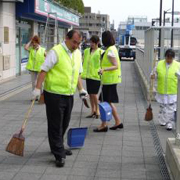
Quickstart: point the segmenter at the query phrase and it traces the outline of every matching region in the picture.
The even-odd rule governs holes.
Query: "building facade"
[[[58,23],[58,31],[60,42],[64,39],[66,32],[74,26],[79,26],[79,19],[80,15],[76,12],[68,9],[58,4],[51,1],[45,0],[47,1],[41,0],[15,0],[10,2],[5,0],[1,0],[0,3],[0,82],[7,80],[21,74],[26,71],[25,67],[28,59],[28,52],[24,50],[24,45],[29,42],[31,37],[34,35],[38,35],[42,42],[44,37],[45,29],[48,13],[55,13],[57,14],[56,18]],[[54,16],[51,17],[53,20]]]
[[[145,36],[144,35],[146,34],[144,34],[147,29],[151,27],[151,22],[148,22],[148,20],[146,16],[129,16],[126,22],[120,22],[118,30],[118,36],[121,36],[125,34],[126,32],[127,25],[132,25],[135,27],[132,30],[132,36],[136,38],[138,42],[138,44],[144,44],[144,40]]]
[[[108,30],[110,30],[110,20],[109,15],[105,14],[103,14],[97,13],[99,14],[93,13],[91,11],[91,7],[85,7],[85,11],[84,15],[80,18],[80,23],[79,21],[80,26],[77,28],[81,31],[85,33],[86,32],[90,33],[89,34],[89,36],[96,35],[100,36],[101,37],[103,31]]]

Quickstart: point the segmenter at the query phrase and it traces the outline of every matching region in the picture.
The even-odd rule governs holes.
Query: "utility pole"
[[[163,4],[162,0],[160,0],[160,10],[159,23],[160,28],[162,24],[162,2]],[[161,28],[159,31],[159,47],[161,47]]]
[[[172,24],[171,22],[172,29],[174,25],[174,0],[172,0]],[[173,29],[171,31],[171,49],[173,46]]]

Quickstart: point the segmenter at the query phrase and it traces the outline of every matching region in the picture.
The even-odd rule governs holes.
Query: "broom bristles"
[[[151,105],[147,108],[147,110],[145,116],[145,120],[147,121],[151,121],[153,119],[153,115]]]
[[[15,155],[22,156],[24,155],[24,138],[20,138],[13,136],[13,137],[8,144],[6,148],[6,151]]]

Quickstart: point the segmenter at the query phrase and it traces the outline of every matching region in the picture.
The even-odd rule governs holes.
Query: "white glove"
[[[86,90],[84,89],[83,89],[79,91],[79,95],[81,99],[87,99],[88,98],[88,94]]]
[[[32,99],[34,100],[35,99],[39,99],[41,95],[41,90],[36,88],[35,88],[32,93]]]

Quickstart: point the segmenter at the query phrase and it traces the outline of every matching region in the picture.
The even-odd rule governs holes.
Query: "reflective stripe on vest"
[[[117,64],[118,62],[118,69],[110,71],[104,71],[102,77],[102,84],[106,85],[115,84],[121,83],[121,66],[119,57],[118,52],[115,46],[110,46],[105,52],[105,53],[103,57],[101,67],[102,65],[102,69],[108,68],[112,66],[113,66],[111,62],[110,62],[108,57],[108,53],[110,50],[113,51],[116,56]]]
[[[78,50],[73,51],[72,60],[64,48],[61,44],[58,45],[53,48],[53,49],[56,53],[58,57],[58,61],[56,64],[46,75],[44,87],[44,89],[48,92],[56,94],[67,95],[72,95],[75,93],[77,86],[79,74],[80,66],[82,62],[81,57],[81,52]]]
[[[158,62],[157,69],[158,79],[157,92],[160,94],[177,94],[177,90],[178,80],[175,74],[175,73],[179,71],[180,67],[180,63],[174,60],[173,61],[169,68],[166,67],[166,61],[164,60],[162,60]]]
[[[87,79],[100,80],[100,77],[98,73],[100,69],[100,62],[101,54],[102,50],[99,48],[95,51],[92,53],[90,52],[90,48],[88,48],[84,51],[84,55],[83,70],[83,74],[82,72],[81,77],[84,79],[89,78]]]
[[[41,47],[39,47],[39,48],[36,52],[35,49],[31,48],[29,54],[29,58],[26,68],[27,69],[31,71],[41,72],[39,71],[41,71],[41,67],[44,62],[45,58],[44,53],[45,55],[45,48]]]

